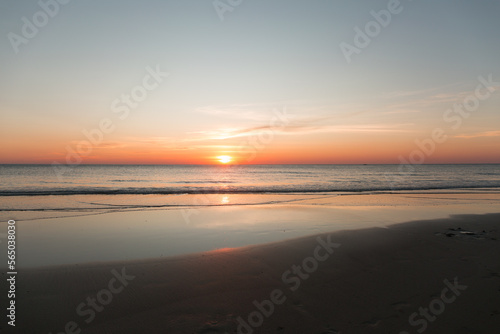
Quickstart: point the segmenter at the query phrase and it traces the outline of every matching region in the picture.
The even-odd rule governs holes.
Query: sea
[[[465,164],[462,165],[219,165],[78,165],[74,166],[28,165],[0,165],[0,196],[74,195],[155,194],[206,194],[303,193],[360,192],[411,190],[500,188],[500,164],[485,164],[481,165]]]

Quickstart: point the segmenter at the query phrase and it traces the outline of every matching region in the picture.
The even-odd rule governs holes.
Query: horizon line
[[[241,166],[266,166],[277,165],[275,166],[284,165],[402,165],[402,163],[271,163],[267,164],[263,163],[259,164],[245,164],[241,163],[229,164],[231,163],[223,164],[192,164],[172,163],[168,164],[150,163],[100,163],[83,163],[79,164],[60,164],[68,167],[87,166],[101,166],[105,165],[114,166]],[[458,162],[448,163],[434,163],[412,164],[410,165],[500,165],[500,162]],[[0,163],[0,166],[13,165],[29,165],[52,166],[52,163]]]

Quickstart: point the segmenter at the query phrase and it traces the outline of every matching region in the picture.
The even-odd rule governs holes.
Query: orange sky
[[[62,163],[84,164],[105,163],[128,164],[218,164],[217,156],[228,155],[232,157],[232,163],[241,164],[334,164],[401,163],[400,156],[409,160],[412,154],[418,159],[424,158],[423,163],[500,163],[499,156],[491,153],[500,151],[500,142],[497,136],[480,136],[468,138],[453,136],[443,143],[435,143],[433,152],[427,151],[432,147],[421,148],[415,143],[415,139],[429,143],[430,138],[423,136],[416,137],[414,133],[340,134],[326,134],[292,135],[284,133],[276,133],[271,141],[260,142],[257,131],[249,137],[231,138],[204,142],[177,147],[173,147],[167,142],[152,141],[148,142],[104,142],[99,145],[89,145],[81,141],[59,142],[58,138],[42,137],[36,140],[29,137],[10,137],[0,149],[1,163],[43,163],[50,164],[55,161]],[[77,152],[78,147],[83,150]]]
[[[216,156],[231,155],[237,164],[345,164],[398,163],[405,159],[428,163],[500,163],[500,89],[498,4],[493,1],[479,5],[468,1],[408,2],[398,17],[356,52],[346,56],[345,46],[360,44],[355,27],[378,24],[370,13],[383,8],[373,1],[298,1],[287,3],[286,11],[279,2],[257,2],[229,13],[226,21],[220,19],[209,1],[157,1],[153,4],[110,0],[105,6],[97,2],[74,2],[25,43],[15,44],[10,37],[0,39],[2,74],[0,78],[0,163],[44,163],[203,164],[218,163]],[[38,2],[15,1],[0,12],[5,35],[23,34],[23,17],[31,17],[40,10]],[[416,141],[429,141],[435,129],[441,129],[448,137],[422,156]]]

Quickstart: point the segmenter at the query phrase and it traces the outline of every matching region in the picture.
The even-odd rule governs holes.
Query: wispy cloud
[[[121,141],[112,141],[114,142],[109,141],[105,141],[96,145],[92,144],[90,147],[93,149],[109,149],[125,147],[126,145],[127,144]],[[81,145],[82,141],[72,141],[71,140],[70,145],[74,147]]]
[[[214,139],[218,140],[250,136],[256,135],[263,132],[268,131],[284,135],[302,135],[316,133],[349,133],[392,132],[412,132],[407,128],[412,124],[380,124],[358,125],[351,125],[347,124],[341,125],[325,125],[305,124],[303,121],[301,125],[297,123],[288,125],[286,127],[278,129],[272,126],[260,126],[245,128],[229,131],[226,129],[222,129],[219,131],[214,131],[207,133],[208,137],[205,139]]]
[[[482,132],[470,134],[466,134],[456,135],[455,138],[469,139],[483,137],[500,137],[500,131],[485,131],[487,132]]]
[[[458,82],[443,86],[420,90],[410,91],[400,91],[389,93],[383,96],[382,97],[386,104],[385,110],[378,108],[374,110],[384,114],[391,114],[415,112],[425,111],[434,108],[448,108],[455,103],[462,103],[465,98],[474,94],[477,84],[472,85],[466,84],[462,82]],[[496,89],[500,89],[500,87],[493,87]]]
[[[237,104],[217,106],[209,106],[198,108],[197,112],[214,116],[218,116],[223,117],[226,119],[240,120],[251,121],[265,121],[269,119],[269,116],[272,112],[274,107],[269,104],[263,104]]]
[[[464,82],[455,82],[457,83],[453,83],[436,87],[429,88],[418,90],[397,91],[391,92],[385,95],[385,97],[390,98],[395,98],[417,96],[423,96],[436,95],[437,93],[447,89],[455,88],[464,86]]]

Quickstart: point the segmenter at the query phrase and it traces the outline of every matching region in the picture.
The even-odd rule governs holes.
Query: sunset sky
[[[246,164],[299,163],[400,163],[401,158],[424,157],[423,163],[500,163],[500,2],[495,0],[464,1],[402,0],[389,20],[378,23],[373,13],[389,12],[392,1],[243,0],[240,5],[215,8],[213,0],[154,1],[102,0],[72,1],[64,5],[52,0],[42,0],[52,12],[45,14],[37,1],[4,1],[0,3],[0,163],[121,163],[202,164],[219,163],[219,156],[232,156],[232,162]],[[368,44],[360,47],[358,32],[372,26]],[[350,45],[358,51],[346,57],[341,45]],[[441,129],[440,143],[433,139],[435,129]]]

